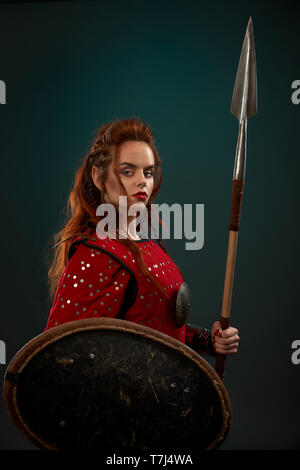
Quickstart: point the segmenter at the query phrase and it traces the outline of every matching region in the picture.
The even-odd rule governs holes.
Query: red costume
[[[183,281],[180,271],[172,260],[155,240],[146,240],[136,241],[142,250],[145,263],[152,275],[159,283],[168,296],[163,295],[151,279],[145,276],[141,270],[133,253],[123,244],[114,239],[99,239],[94,231],[91,240],[81,237],[77,237],[72,244],[69,251],[68,263],[61,277],[50,313],[46,329],[53,327],[66,322],[87,318],[106,317],[117,317],[144,325],[171,336],[193,348],[198,352],[214,354],[209,330],[196,328],[186,325],[179,328],[176,324],[176,300],[179,289]]]

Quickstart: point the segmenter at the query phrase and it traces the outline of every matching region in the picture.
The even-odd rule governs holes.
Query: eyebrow
[[[131,163],[127,162],[124,162],[120,164],[119,167],[124,166],[128,166],[132,168],[138,168],[137,166]],[[144,168],[144,170],[146,170],[150,169],[155,168],[155,165],[151,165],[149,166]]]

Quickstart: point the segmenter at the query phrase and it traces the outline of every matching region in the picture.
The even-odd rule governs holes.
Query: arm
[[[226,330],[222,331],[219,321],[215,321],[211,330],[204,328],[199,328],[189,325],[186,328],[186,344],[200,354],[207,354],[216,357],[216,353],[228,355],[236,354],[238,349],[239,341],[238,331],[235,327],[230,327]]]
[[[198,328],[187,323],[186,330],[186,344],[198,353],[201,354],[207,354],[212,356],[216,356],[216,353],[213,347],[211,332],[212,331],[205,328]]]

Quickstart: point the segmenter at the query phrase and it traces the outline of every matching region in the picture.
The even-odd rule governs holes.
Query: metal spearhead
[[[252,18],[250,17],[247,27],[240,58],[233,94],[231,106],[231,113],[240,121],[244,119],[249,119],[257,113],[257,85],[256,62],[256,58],[253,28]]]
[[[237,143],[235,163],[233,177],[234,180],[244,180],[245,176],[246,160],[247,121],[249,119],[257,113],[257,85],[256,58],[252,18],[250,17],[245,35],[239,63],[232,99],[231,108],[231,112],[239,121],[239,134]]]

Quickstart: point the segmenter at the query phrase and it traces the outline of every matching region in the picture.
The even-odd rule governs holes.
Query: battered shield
[[[33,339],[20,350],[9,364],[4,381],[4,401],[12,421],[27,438],[40,449],[60,450],[71,449],[93,449],[120,452],[126,449],[133,451],[167,451],[178,452],[205,449],[214,449],[220,445],[228,433],[231,423],[231,408],[229,398],[223,384],[214,370],[206,361],[190,348],[175,339],[149,328],[125,320],[101,318],[75,321],[52,328]]]

